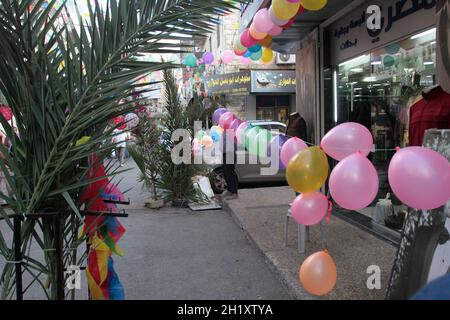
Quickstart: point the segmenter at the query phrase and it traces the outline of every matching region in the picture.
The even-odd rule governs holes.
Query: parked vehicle
[[[270,167],[270,164],[260,164],[263,163],[267,163],[267,159],[262,159],[256,164],[250,164],[249,160],[250,156],[248,152],[241,146],[236,150],[237,157],[241,157],[245,156],[245,164],[236,164],[236,171],[239,183],[256,183],[279,182],[286,181],[285,176],[285,170],[280,170],[274,175],[261,175],[261,168]],[[223,164],[217,164],[212,166],[212,170],[210,176],[211,185],[215,193],[222,193],[226,188],[226,184],[223,172]],[[284,134],[286,130],[286,125],[280,122],[274,121],[265,121],[255,120],[253,121],[247,121],[252,125],[271,131],[272,135]]]

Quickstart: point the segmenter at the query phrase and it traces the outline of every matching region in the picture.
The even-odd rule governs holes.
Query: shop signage
[[[431,10],[436,6],[437,0],[373,0],[362,5],[350,14],[331,25],[331,46],[333,50],[332,59],[332,63],[336,64],[374,48],[388,43],[406,36],[414,32],[433,26],[435,23],[435,10]]]
[[[218,75],[212,77],[207,80],[207,89],[209,94],[246,94],[250,93],[251,87],[251,71],[241,71],[243,72]]]
[[[251,73],[251,81],[252,79],[251,92],[254,93],[296,93],[296,76],[294,70],[287,70],[279,71],[273,70],[269,71],[261,70],[252,70]]]

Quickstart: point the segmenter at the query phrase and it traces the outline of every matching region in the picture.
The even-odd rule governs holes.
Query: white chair
[[[298,228],[297,232],[298,236],[298,249],[299,253],[305,253],[305,247],[306,241],[309,241],[310,234],[310,230],[308,226],[297,224]],[[288,231],[289,219],[292,218],[292,215],[290,207],[287,211],[287,214],[285,218],[284,235],[284,246],[287,247],[288,239]]]

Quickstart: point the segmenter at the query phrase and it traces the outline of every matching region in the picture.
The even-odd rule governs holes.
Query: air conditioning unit
[[[294,64],[296,63],[295,54],[291,54],[277,53],[276,60],[276,64]]]

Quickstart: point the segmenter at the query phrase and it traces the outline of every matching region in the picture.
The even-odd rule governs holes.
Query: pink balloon
[[[269,16],[274,25],[280,26],[286,24],[289,20],[290,19],[285,20],[283,19],[279,19],[275,14],[273,11],[272,7],[270,7],[268,11],[269,12]]]
[[[239,59],[240,59],[240,63],[243,64],[250,64],[252,61],[250,58],[241,56]]]
[[[267,33],[270,29],[272,29],[274,25],[270,18],[269,13],[267,8],[263,8],[258,11],[255,15],[253,19],[253,23],[256,30],[263,33]]]
[[[291,206],[292,216],[297,223],[300,224],[309,226],[317,224],[325,217],[328,211],[328,200],[326,196],[319,192],[310,193],[302,194],[296,197]]]
[[[246,122],[242,122],[238,127],[236,130],[236,139],[239,144],[244,144],[245,138],[245,131],[248,126],[248,123]]]
[[[430,149],[422,147],[407,147],[396,152],[391,160],[388,171],[388,177],[391,188],[397,197],[405,204],[413,208],[424,210],[429,210],[441,207],[450,200],[450,164],[448,160],[438,153]]]
[[[297,137],[292,137],[284,144],[281,150],[280,157],[283,164],[287,167],[288,165],[290,160],[298,153],[302,150],[306,148],[307,148],[307,146],[304,141]]]
[[[219,125],[222,129],[226,130],[234,119],[236,118],[234,114],[230,112],[225,112],[219,119]]]
[[[371,132],[361,124],[352,122],[348,122],[339,125],[330,130],[323,138],[321,142],[321,148],[331,157],[339,161],[352,154],[359,151],[366,156],[370,153],[373,143],[373,138]]]
[[[334,200],[343,208],[351,210],[359,210],[368,206],[375,198],[378,192],[379,186],[379,181],[377,172],[372,163],[365,156],[358,152],[347,157],[337,164],[330,176],[329,185],[330,193]]]
[[[248,28],[246,28],[241,35],[240,40],[242,45],[248,48],[249,48],[255,45],[256,44],[256,40],[251,37],[250,33]]]
[[[233,130],[234,131],[238,130],[237,129],[240,125],[242,121],[240,119],[236,118],[233,120],[232,120],[228,128],[229,129]]]
[[[235,58],[236,57],[233,51],[230,50],[226,50],[222,52],[220,56],[224,64],[228,64],[232,62]]]
[[[283,28],[279,26],[274,24],[273,28],[267,32],[269,35],[276,36],[280,34],[283,30]]]

